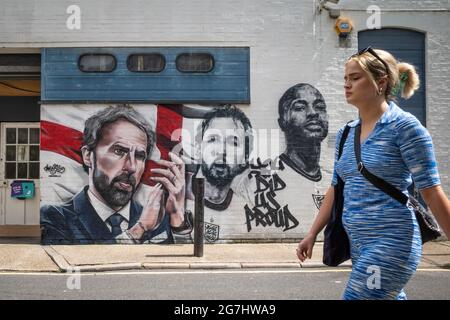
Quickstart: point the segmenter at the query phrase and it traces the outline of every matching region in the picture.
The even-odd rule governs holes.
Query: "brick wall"
[[[448,32],[450,5],[448,1],[424,1],[406,0],[372,1],[340,0],[341,14],[352,18],[355,28],[346,47],[341,47],[334,29],[335,20],[329,17],[326,10],[317,15],[313,1],[285,0],[212,1],[204,0],[181,1],[169,0],[152,1],[136,0],[121,2],[80,0],[75,2],[54,0],[25,1],[3,0],[0,15],[0,46],[6,48],[28,48],[76,46],[249,46],[251,57],[251,104],[239,106],[246,112],[255,128],[277,129],[277,102],[287,88],[299,82],[307,82],[317,87],[325,97],[330,121],[329,135],[323,144],[321,162],[324,169],[322,182],[325,186],[331,179],[335,133],[346,122],[357,117],[355,108],[347,104],[343,92],[343,61],[357,50],[357,31],[366,29],[366,21],[369,15],[365,9],[370,5],[378,5],[382,11],[381,27],[395,27],[411,29],[426,33],[426,74],[427,126],[433,138],[444,190],[450,197],[450,136],[449,115],[450,92],[449,60],[450,38]],[[65,25],[68,15],[65,11],[70,4],[77,4],[81,7],[82,30],[68,30]],[[282,140],[280,150],[284,148]]]

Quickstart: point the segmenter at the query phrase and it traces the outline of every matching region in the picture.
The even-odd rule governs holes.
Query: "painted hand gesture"
[[[172,161],[162,160],[155,161],[161,166],[165,168],[153,169],[151,171],[162,175],[162,177],[151,177],[151,179],[160,183],[161,183],[168,192],[166,203],[166,212],[170,214],[170,223],[172,227],[178,227],[183,223],[184,219],[185,193],[185,164],[178,156],[171,152],[169,154]]]
[[[158,227],[162,220],[164,216],[164,210],[161,210],[161,202],[163,194],[163,191],[161,187],[161,184],[157,184],[153,189],[150,194],[147,201],[144,206],[140,217],[138,222],[131,228],[128,231],[131,236],[135,241],[141,239],[146,231],[151,231]]]
[[[138,224],[142,224],[143,228],[147,231],[155,229],[159,225],[163,218],[164,214],[164,210],[161,210],[161,203],[163,192],[162,187],[161,189],[161,184],[157,184],[154,189],[151,193],[145,205],[144,205],[142,213],[140,218]]]

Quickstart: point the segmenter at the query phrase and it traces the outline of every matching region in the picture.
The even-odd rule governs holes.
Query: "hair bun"
[[[419,87],[420,83],[419,77],[414,66],[408,63],[401,62],[397,64],[399,75],[399,79],[397,85],[401,91],[401,97],[405,99],[410,98]]]

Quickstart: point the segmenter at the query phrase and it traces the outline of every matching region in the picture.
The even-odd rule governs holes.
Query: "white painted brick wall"
[[[431,5],[435,8],[446,8],[447,11],[434,11],[430,12],[416,11],[407,12],[383,11],[383,7],[389,5],[389,9],[401,7],[401,3],[410,1],[392,1],[396,5],[390,6],[391,1],[381,1],[382,12],[381,21],[382,27],[394,27],[410,29],[426,33],[425,45],[426,55],[426,75],[427,127],[432,136],[444,191],[450,197],[450,128],[447,124],[450,118],[449,108],[450,96],[450,38],[448,32],[450,13],[450,5],[448,1],[414,1],[407,9],[422,10],[429,10]],[[342,90],[342,82],[343,70],[342,62],[357,51],[357,31],[366,29],[366,21],[369,15],[365,10],[361,3],[371,4],[376,1],[354,1],[355,5],[350,6],[350,1],[342,1],[342,5],[347,7],[350,11],[342,11],[342,15],[350,17],[355,25],[351,40],[351,48],[338,48],[336,36],[333,30],[334,20],[329,18],[325,11],[322,15],[318,41],[326,43],[329,49],[322,52],[321,59],[329,63],[323,63],[322,79],[318,83],[320,89],[328,94],[327,101],[335,103],[336,110],[329,109],[330,118],[336,120],[329,124],[338,126],[356,115],[348,109],[355,109],[346,104]],[[329,131],[334,131],[332,126]]]
[[[278,99],[288,87],[300,82],[307,82],[318,87],[327,102],[330,121],[330,134],[323,145],[322,161],[326,170],[323,181],[329,181],[333,157],[335,131],[349,120],[357,116],[355,108],[346,104],[343,92],[343,62],[357,50],[357,31],[366,29],[365,25],[368,15],[365,11],[368,5],[378,5],[382,10],[382,27],[399,27],[426,32],[427,123],[435,145],[444,190],[450,197],[450,125],[450,105],[450,39],[448,31],[450,14],[450,1],[386,0],[382,1],[340,0],[341,13],[351,18],[355,26],[349,48],[340,48],[334,28],[334,22],[325,10],[319,15],[315,13],[315,2],[310,0],[229,0],[221,1],[199,0],[186,1],[164,0],[153,1],[135,0],[114,2],[107,0],[90,1],[86,0],[71,1],[49,0],[3,0],[0,9],[0,48],[19,48],[71,46],[249,46],[251,50],[251,106],[242,106],[256,128],[277,128],[277,109]],[[69,4],[78,4],[82,11],[82,29],[78,31],[67,30],[64,24],[68,15],[64,12]],[[403,8],[409,12],[400,12]]]

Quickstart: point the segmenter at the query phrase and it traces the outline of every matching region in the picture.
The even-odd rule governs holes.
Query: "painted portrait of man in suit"
[[[131,106],[119,105],[100,110],[85,121],[81,151],[83,165],[88,174],[88,185],[84,186],[71,200],[62,205],[43,205],[41,209],[42,243],[47,244],[131,243],[142,243],[155,238],[163,239],[160,243],[173,243],[172,228],[176,228],[184,223],[184,162],[174,154],[169,154],[172,161],[161,160],[156,161],[160,167],[151,171],[159,176],[152,176],[152,180],[156,182],[145,203],[141,204],[134,200],[133,197],[141,182],[146,166],[146,162],[155,145],[155,134],[150,124],[136,111]]]

